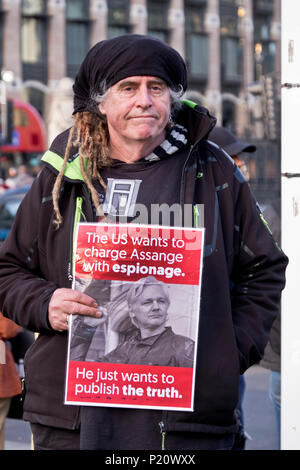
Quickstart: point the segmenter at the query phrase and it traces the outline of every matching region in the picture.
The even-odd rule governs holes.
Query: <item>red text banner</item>
[[[93,363],[89,362],[70,361],[69,370],[67,401],[75,403],[83,403],[87,405],[101,404],[105,406],[127,406],[136,408],[140,407],[167,408],[191,409],[192,393],[193,368],[181,368],[124,364]]]
[[[151,275],[164,282],[179,284],[191,284],[195,285],[199,283],[200,267],[200,260],[199,249],[202,245],[203,232],[198,230],[176,229],[162,227],[125,225],[80,224],[78,229],[77,246],[75,257],[75,276],[79,278],[88,278],[127,281],[134,281],[144,276]]]

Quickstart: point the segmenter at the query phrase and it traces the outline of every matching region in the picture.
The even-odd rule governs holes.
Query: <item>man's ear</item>
[[[99,105],[99,109],[102,115],[106,115],[106,113],[104,103],[100,103]]]
[[[139,326],[136,320],[134,319],[136,318],[133,312],[130,307],[129,305],[129,316],[132,323],[132,324],[138,328]]]

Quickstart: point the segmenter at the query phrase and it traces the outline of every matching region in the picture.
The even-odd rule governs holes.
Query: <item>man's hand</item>
[[[93,298],[81,292],[67,288],[60,288],[55,290],[51,298],[48,309],[48,315],[50,324],[53,329],[60,332],[68,330],[68,319],[70,314],[77,314],[86,315],[97,318],[101,318],[102,314],[97,303]]]

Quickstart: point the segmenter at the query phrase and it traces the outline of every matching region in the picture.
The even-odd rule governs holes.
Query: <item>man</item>
[[[243,153],[254,153],[256,150],[256,146],[248,142],[238,139],[229,129],[216,125],[209,135],[209,140],[216,144],[228,153],[242,173],[246,180],[248,181],[250,176],[248,167],[243,159]],[[244,375],[240,375],[239,396],[239,400],[236,411],[240,422],[240,426],[237,433],[233,449],[237,450],[241,450],[245,449],[247,434],[244,430],[244,417],[242,405],[244,397],[246,385]]]
[[[244,176],[248,180],[249,178],[249,172],[248,168],[243,159],[243,153],[252,153],[256,152],[256,147],[254,144],[238,139],[229,129],[219,126],[215,126],[211,132],[209,136],[209,140],[215,143],[229,154],[233,159],[238,168],[240,169]]]
[[[175,367],[193,367],[194,353],[194,342],[188,338],[174,333],[171,327],[166,326],[170,301],[168,293],[164,285],[151,276],[138,280],[130,289],[127,295],[127,301],[129,308],[129,314],[132,323],[136,328],[128,338],[113,350],[100,359],[102,362],[121,363],[155,365]]]
[[[207,110],[187,101],[179,102],[179,95],[187,89],[186,65],[176,51],[157,39],[138,35],[126,35],[98,43],[89,51],[80,68],[74,84],[74,126],[56,138],[43,159],[44,167],[21,205],[13,229],[0,251],[0,309],[18,323],[41,333],[25,359],[26,393],[24,405],[24,419],[31,421],[36,449],[77,449],[80,428],[82,449],[161,449],[161,429],[166,434],[165,445],[167,449],[231,449],[236,426],[234,412],[238,398],[239,375],[262,356],[272,323],[278,311],[287,258],[277,247],[262,221],[257,207],[239,170],[225,154],[205,139],[216,123]],[[194,412],[102,408],[67,406],[63,404],[67,343],[68,315],[74,313],[100,317],[101,313],[91,296],[71,290],[73,234],[77,220],[96,221],[115,217],[129,221],[138,219],[142,206],[151,224],[151,208],[156,204],[170,207],[174,204],[183,211],[182,225],[187,220],[197,224],[199,204],[203,204],[206,238],[198,344]],[[230,280],[234,281],[235,288],[230,291]]]
[[[259,365],[271,370],[269,385],[269,395],[275,410],[277,424],[278,444],[278,449],[280,449],[280,358],[281,317],[280,311],[273,324],[263,358]],[[243,153],[252,153],[256,151],[256,145],[240,140],[228,129],[218,126],[216,126],[209,135],[209,139],[224,149],[233,159],[247,180],[249,180],[249,171],[248,166],[242,158]],[[280,244],[280,234],[281,230],[280,217],[280,200],[275,198],[271,203],[266,205],[263,210],[263,215],[267,222],[272,232],[273,237],[276,242]],[[237,409],[239,415],[240,415],[241,427],[236,437],[234,448],[238,450],[243,450],[245,446],[247,435],[244,431],[244,419],[242,405],[246,387],[246,383],[243,375],[240,376],[240,392],[239,401]]]

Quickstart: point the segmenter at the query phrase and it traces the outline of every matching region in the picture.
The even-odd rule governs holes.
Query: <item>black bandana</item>
[[[165,43],[156,38],[148,36],[131,34],[129,34],[110,39],[98,43],[89,51],[80,67],[73,86],[74,96],[74,113],[82,111],[88,111],[99,115],[98,107],[92,95],[104,92],[101,88],[104,81],[108,88],[119,81],[127,77],[140,75],[147,76],[153,76],[161,78],[171,87],[175,90],[181,88],[184,92],[187,87],[187,73],[185,64],[178,52]]]

